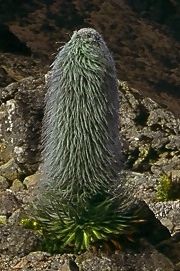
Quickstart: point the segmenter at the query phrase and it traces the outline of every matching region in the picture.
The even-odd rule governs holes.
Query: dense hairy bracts
[[[128,210],[132,202],[127,195],[127,188],[122,180],[117,183],[122,164],[121,146],[119,140],[118,113],[118,96],[117,81],[114,63],[108,49],[100,35],[94,29],[81,29],[73,34],[69,42],[60,50],[52,67],[48,81],[48,87],[43,125],[43,175],[40,185],[37,198],[34,205],[36,223],[45,238],[46,249],[53,251],[81,251],[89,247],[93,243],[118,239],[120,235],[131,235],[136,231],[137,217],[129,215]]]
[[[49,79],[46,100],[45,115],[43,124],[44,148],[43,154],[44,166],[44,181],[48,184],[61,190],[66,198],[83,195],[87,197],[107,189],[110,184],[116,178],[118,173],[121,168],[121,150],[119,140],[118,117],[118,107],[119,103],[118,98],[117,81],[114,64],[108,49],[100,35],[93,29],[82,29],[75,32],[70,40],[59,52],[52,66]]]

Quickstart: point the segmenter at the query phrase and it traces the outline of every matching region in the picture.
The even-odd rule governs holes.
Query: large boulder
[[[23,256],[34,250],[37,250],[39,242],[39,238],[33,231],[26,229],[25,229],[20,226],[16,226],[7,225],[3,226],[0,226],[0,254],[8,255],[12,257],[13,256]]]
[[[176,117],[173,113],[169,111],[151,99],[140,94],[140,92],[134,89],[129,88],[127,84],[120,82],[121,92],[120,112],[121,132],[122,136],[125,140],[128,147],[126,148],[128,157],[129,167],[138,172],[150,172],[158,175],[163,173],[172,174],[178,174],[180,167],[180,119]]]
[[[83,271],[110,271],[152,271],[156,270],[171,271],[175,270],[174,266],[171,261],[152,247],[150,245],[146,244],[144,247],[135,253],[131,250],[110,255],[105,255],[99,254],[96,255],[85,253],[85,255],[79,256],[76,261],[76,262],[80,263],[80,270]]]
[[[8,179],[13,180],[12,165],[17,173],[14,175],[14,179],[29,175],[37,170],[40,159],[40,151],[38,147],[40,139],[41,125],[43,114],[44,81],[43,75],[41,79],[37,79],[30,77],[23,79],[18,82],[13,83],[2,89],[1,94],[1,120],[2,124],[1,131],[1,145],[2,151],[1,160],[1,164],[7,163],[7,165],[0,166],[0,174]],[[8,170],[9,167],[11,171]]]

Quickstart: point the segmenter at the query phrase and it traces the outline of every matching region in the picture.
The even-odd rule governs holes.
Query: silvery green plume
[[[121,160],[121,152],[119,140],[118,121],[118,99],[117,82],[114,63],[106,46],[100,35],[94,29],[82,29],[75,32],[70,40],[62,49],[58,54],[52,66],[46,98],[45,115],[43,124],[44,150],[43,152],[45,177],[48,184],[58,187],[66,197],[73,197],[77,194],[89,197],[91,194],[95,194],[103,189],[107,190],[107,188],[116,176],[120,168]]]
[[[127,212],[132,202],[129,198],[127,189],[122,179],[119,183],[118,193],[114,193],[122,166],[121,146],[119,139],[118,115],[119,103],[116,74],[113,60],[107,47],[100,34],[93,29],[86,28],[74,32],[71,38],[58,53],[52,67],[48,80],[48,88],[45,100],[45,110],[43,124],[43,175],[38,192],[38,197],[34,203],[36,218],[44,236],[54,246],[53,250],[71,250],[80,251],[86,249],[93,243],[118,239],[120,235],[126,235],[131,234],[135,231],[136,217],[131,217]]]

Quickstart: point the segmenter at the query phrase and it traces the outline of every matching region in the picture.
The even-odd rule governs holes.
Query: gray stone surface
[[[34,173],[38,166],[39,160],[39,152],[38,147],[40,136],[41,123],[43,114],[43,107],[44,85],[44,78],[42,75],[42,79],[35,79],[31,77],[26,78],[19,81],[11,84],[1,90],[0,97],[1,104],[0,105],[2,128],[1,126],[0,140],[3,144],[4,149],[9,148],[9,153],[4,154],[6,160],[10,159],[13,157],[23,172],[26,176]]]
[[[10,186],[10,190],[12,190],[14,192],[23,190],[24,188],[23,184],[20,180],[16,179],[13,181],[11,188]]]
[[[35,174],[28,176],[24,179],[23,183],[27,189],[32,188],[35,186],[40,179],[40,174],[41,173],[37,172]]]
[[[14,194],[14,193],[11,192],[13,191],[7,190],[6,191],[0,192],[0,215],[5,215],[9,217],[14,211],[20,207],[21,203],[18,199]]]
[[[37,250],[39,239],[37,235],[32,231],[27,229],[22,228],[21,226],[16,226],[7,225],[3,226],[0,226],[0,254],[12,256],[23,256],[34,250]]]
[[[9,187],[9,183],[5,177],[1,176],[0,177],[0,191],[4,191],[5,190]]]
[[[117,253],[110,256],[104,255],[89,255],[88,253],[77,258],[76,262],[80,262],[80,270],[83,271],[132,271],[130,270],[137,271],[171,271],[175,270],[174,266],[170,260],[169,260],[156,250],[147,244],[141,251],[135,253],[131,251]]]
[[[158,176],[163,172],[171,173],[174,170],[180,170],[180,119],[176,118],[171,112],[165,109],[149,98],[142,96],[136,89],[131,89],[124,83],[120,81],[121,94],[120,111],[121,133],[127,144],[126,151],[130,167],[134,170],[140,172],[146,172],[146,171],[154,173]]]
[[[15,158],[11,158],[8,162],[0,166],[0,175],[4,177],[10,181],[12,181],[20,177],[21,173],[21,171],[17,164],[16,163],[14,159]]]
[[[33,252],[24,257],[11,259],[10,257],[3,255],[1,257],[1,264],[4,271],[8,271],[19,270],[23,271],[27,270],[40,271],[102,271],[155,271],[175,271],[175,265],[167,258],[157,251],[157,250],[146,244],[146,246],[140,251],[135,253],[131,251],[122,251],[115,254],[108,255],[100,252],[97,253],[87,252],[79,256],[75,255],[59,255],[59,254],[52,256],[50,254],[42,252]]]
[[[1,267],[3,271],[12,271],[16,270],[23,271],[27,271],[31,270],[36,271],[79,271],[79,269],[73,260],[74,259],[73,255],[60,255],[58,254],[53,256],[48,253],[39,251],[35,252],[30,252],[27,256],[21,257],[16,257],[12,258],[7,255],[1,255],[0,258],[0,269]]]
[[[150,207],[153,211],[158,219],[168,228],[171,232],[180,231],[180,200],[175,200],[177,201],[158,202],[154,203],[150,203]]]

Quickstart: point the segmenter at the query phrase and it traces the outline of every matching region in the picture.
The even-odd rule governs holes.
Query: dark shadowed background
[[[179,31],[180,23],[180,0],[108,0],[104,1],[100,0],[48,0],[44,1],[34,0],[25,1],[19,0],[0,0],[0,52],[18,55],[23,55],[41,60],[42,69],[46,72],[50,63],[54,57],[53,53],[68,40],[73,31],[82,27],[92,26],[101,33],[111,50],[115,59],[119,79],[127,82],[131,87],[138,88],[144,95],[149,96],[172,111],[178,116],[180,113],[180,72],[179,68],[180,58],[180,47],[179,43],[180,37]],[[6,72],[6,67],[1,59],[0,75]],[[32,73],[33,67],[28,67],[28,75]],[[18,68],[16,64],[12,72],[16,73]]]

